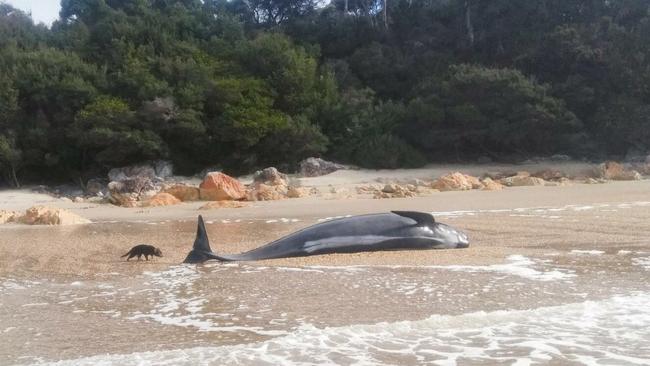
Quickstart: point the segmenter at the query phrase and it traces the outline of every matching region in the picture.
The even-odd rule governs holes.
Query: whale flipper
[[[427,213],[408,211],[390,211],[397,215],[411,219],[415,221],[417,225],[421,226],[434,224],[435,222],[433,215]]]
[[[211,250],[208,237],[203,218],[200,214],[198,218],[197,233],[195,239],[192,250],[188,254],[183,263],[201,263],[210,259],[218,259],[218,256]]]

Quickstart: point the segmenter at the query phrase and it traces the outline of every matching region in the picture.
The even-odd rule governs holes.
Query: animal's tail
[[[125,254],[121,256],[121,258],[125,257],[131,254],[131,250]]]
[[[210,259],[227,260],[227,259],[221,257],[212,252],[203,219],[201,215],[199,215],[198,220],[197,233],[195,239],[192,250],[188,254],[183,263],[201,263]]]

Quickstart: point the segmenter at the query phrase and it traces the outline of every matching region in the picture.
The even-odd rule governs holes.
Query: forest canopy
[[[271,165],[290,171],[304,157],[320,156],[372,168],[412,167],[438,161],[473,161],[479,157],[504,160],[565,153],[577,158],[600,158],[647,151],[650,144],[650,1],[641,0],[335,0],[325,3],[315,0],[61,0],[60,18],[49,27],[34,23],[29,15],[0,1],[0,170],[6,183],[85,179],[105,173],[108,169],[147,160],[169,159],[180,174],[193,174],[210,165],[235,174]]]

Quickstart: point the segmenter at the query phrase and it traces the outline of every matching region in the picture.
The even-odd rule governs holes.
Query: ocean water
[[[609,257],[600,253],[567,253],[540,258],[512,255],[502,264],[433,266],[272,267],[243,264],[178,265],[132,277],[110,272],[84,280],[0,278],[0,328],[2,364],[31,365],[374,365],[460,365],[483,364],[499,365],[572,364],[599,365],[650,365],[650,303],[648,253],[631,251],[610,255],[617,261],[616,274],[585,271],[583,257]],[[574,258],[570,266],[563,258]]]

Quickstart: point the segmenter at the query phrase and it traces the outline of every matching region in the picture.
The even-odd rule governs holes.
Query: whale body
[[[192,249],[183,263],[199,263],[212,259],[222,261],[249,261],[339,253],[349,253],[390,250],[467,248],[470,244],[467,235],[445,224],[435,222],[432,214],[407,211],[393,211],[388,213],[353,216],[337,219],[313,225],[257,248],[240,254],[219,254],[212,252],[203,220],[199,215],[196,238]]]

